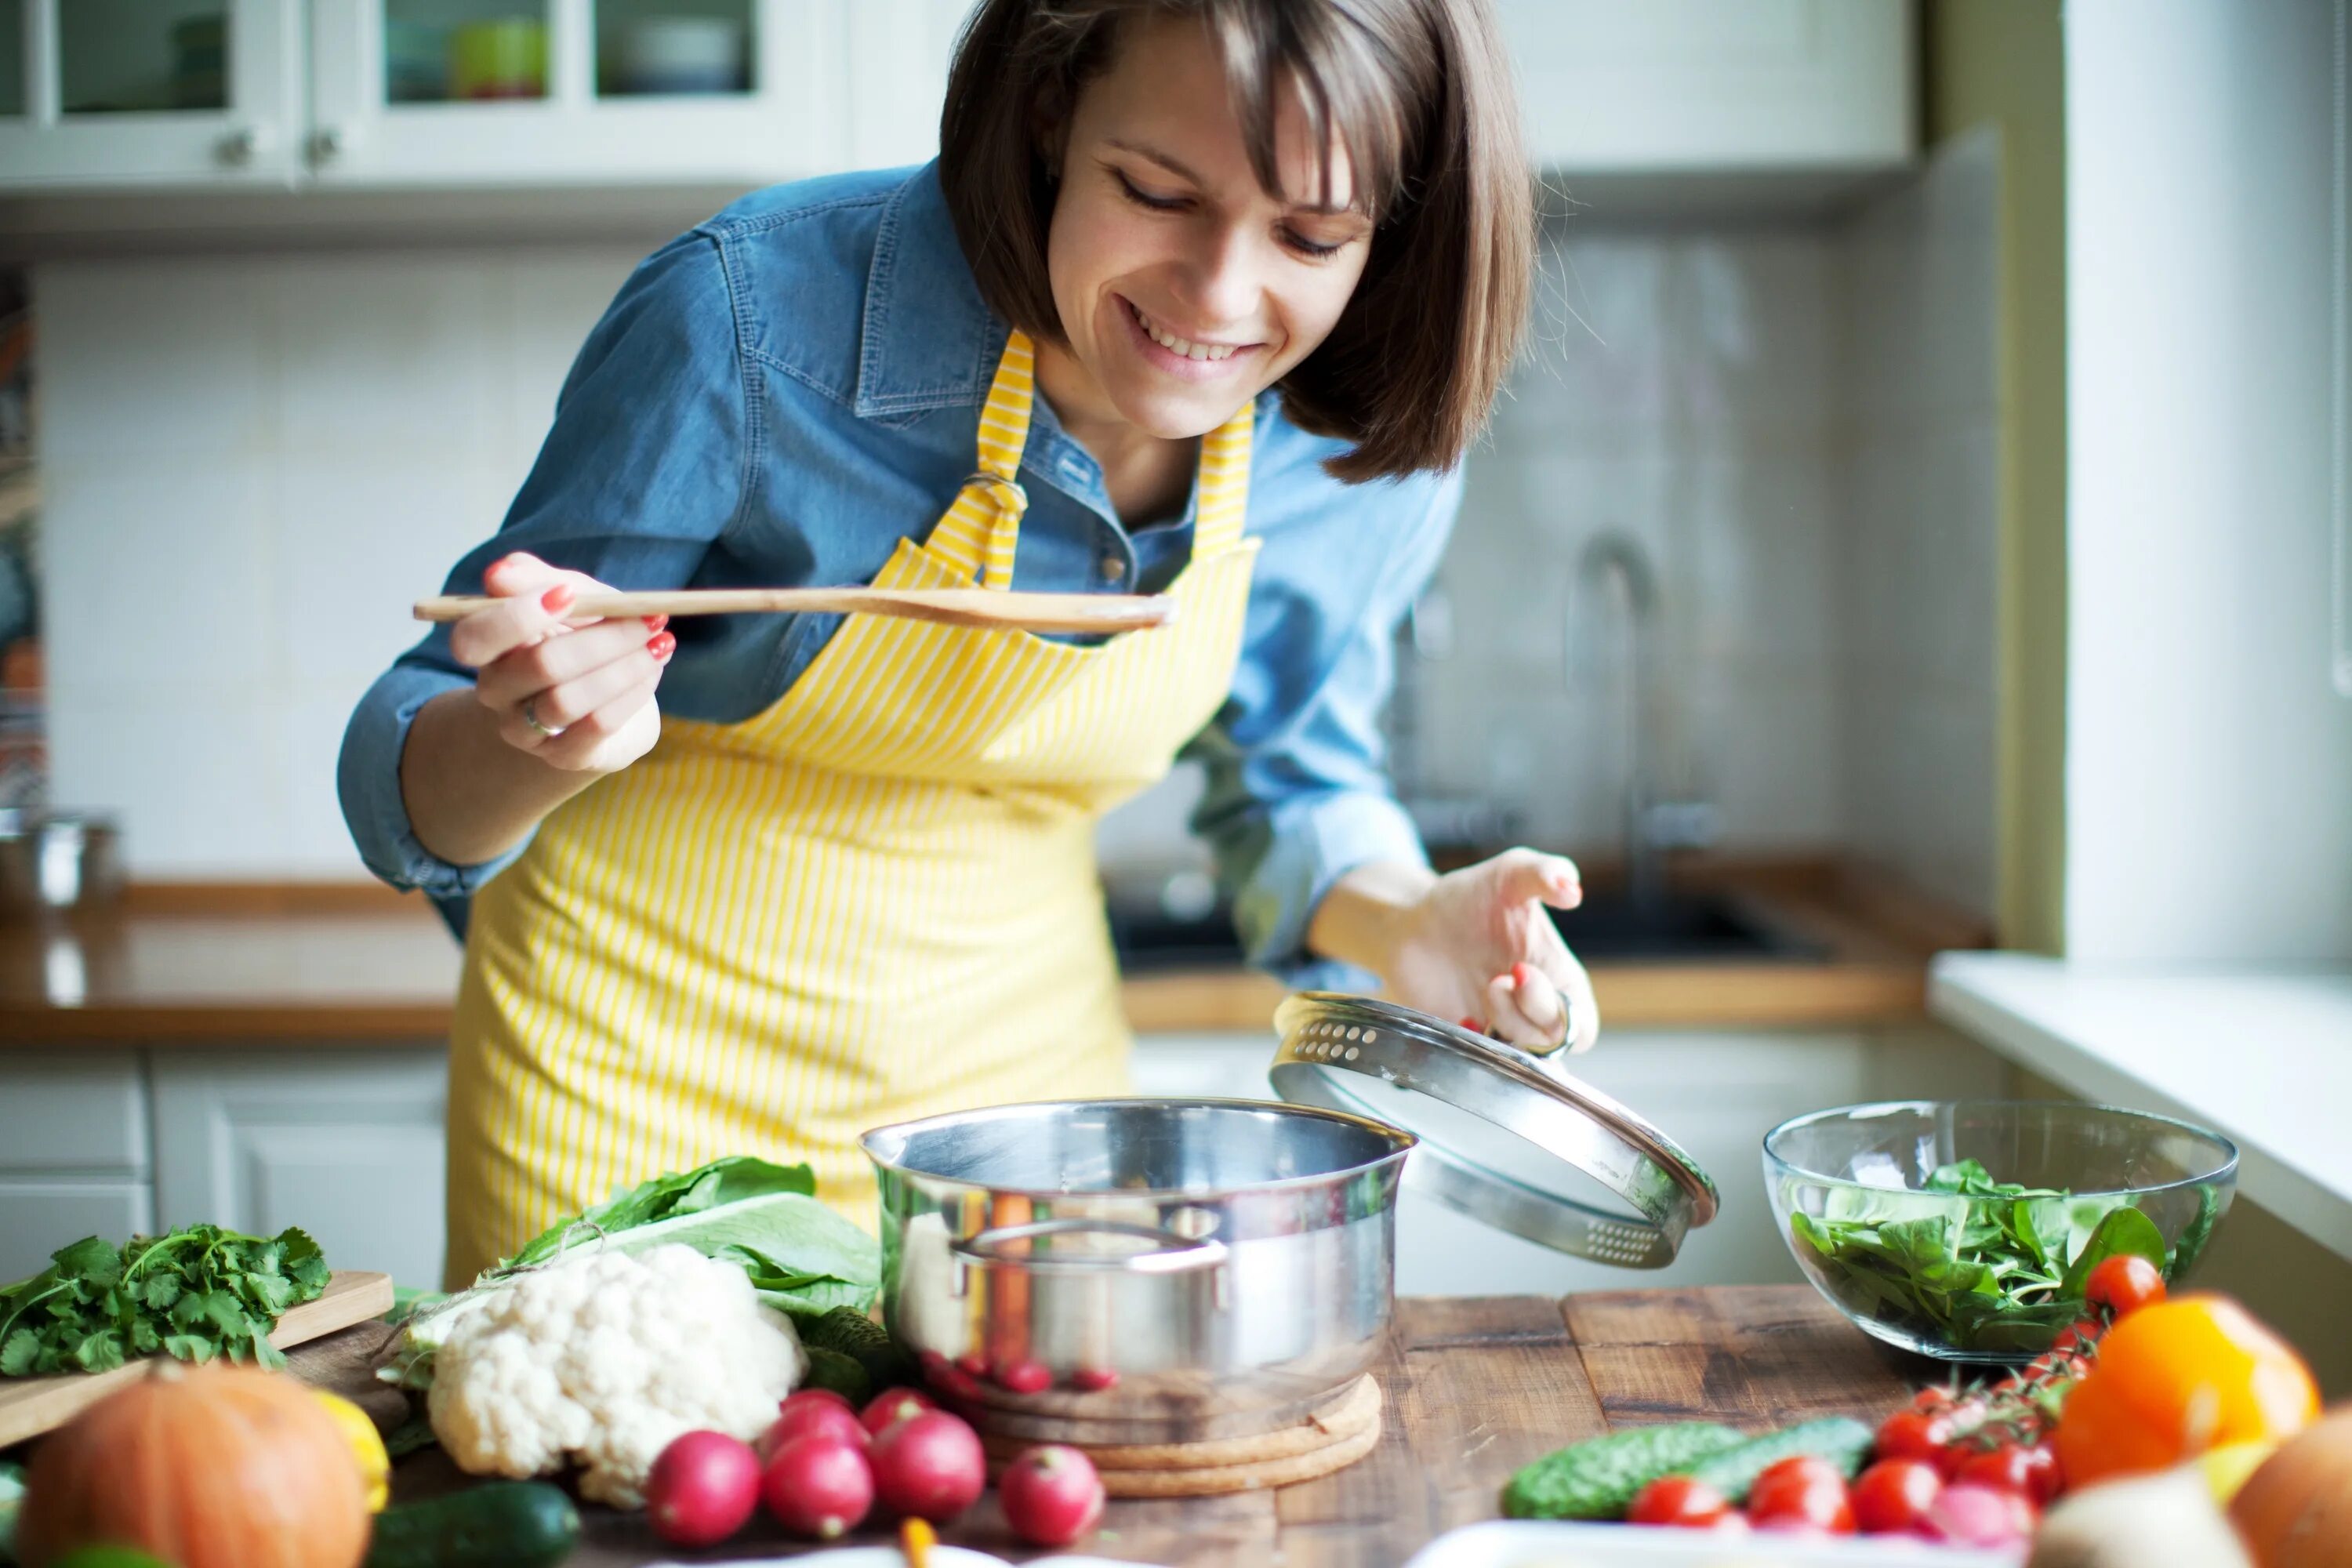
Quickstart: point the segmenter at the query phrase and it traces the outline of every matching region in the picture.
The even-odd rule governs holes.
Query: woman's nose
[[[1204,328],[1247,323],[1254,316],[1262,288],[1261,260],[1246,236],[1234,228],[1220,228],[1208,235],[1192,269],[1190,304]]]

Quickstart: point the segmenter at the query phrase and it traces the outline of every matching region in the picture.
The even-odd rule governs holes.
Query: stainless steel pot
[[[1097,1444],[1182,1442],[1259,1433],[1297,1421],[1341,1395],[1373,1362],[1391,1326],[1395,1194],[1413,1135],[1349,1114],[1249,1101],[1124,1100],[1053,1102],[986,1109],[878,1129],[862,1141],[879,1174],[885,1319],[895,1336],[919,1353],[929,1379],[973,1407],[984,1427],[1009,1435]]]
[[[0,808],[0,913],[18,918],[109,902],[120,895],[124,879],[116,826],[110,817],[84,814]]]

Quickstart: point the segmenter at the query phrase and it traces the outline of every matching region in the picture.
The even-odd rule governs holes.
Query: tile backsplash
[[[1653,770],[1668,790],[1714,803],[1727,848],[1856,847],[1976,910],[1990,909],[1993,658],[1993,149],[1965,142],[1855,216],[1812,226],[1619,231],[1577,217],[1549,230],[1535,344],[1471,469],[1464,517],[1440,579],[1454,631],[1444,658],[1413,664],[1415,727],[1399,771],[1413,792],[1506,802],[1535,840],[1606,853],[1615,844],[1625,739],[1622,617],[1577,565],[1589,542],[1612,531],[1637,543],[1658,574]],[[574,349],[636,257],[625,247],[564,247],[54,261],[37,268],[54,796],[124,814],[134,874],[155,879],[347,878],[360,871],[336,810],[331,773],[343,721],[361,690],[415,632],[404,606],[496,521],[531,459]],[[1190,781],[1179,777],[1107,825],[1107,857],[1176,858]]]

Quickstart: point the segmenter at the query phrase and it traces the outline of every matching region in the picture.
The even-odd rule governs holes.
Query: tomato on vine
[[[1685,1475],[1669,1475],[1649,1482],[1634,1498],[1626,1515],[1629,1523],[1658,1526],[1712,1529],[1723,1521],[1733,1511],[1728,1498],[1715,1487]]]
[[[2148,1259],[2137,1254],[2120,1253],[2104,1259],[2093,1268],[2085,1281],[2084,1297],[2092,1304],[2107,1307],[2119,1318],[2166,1300],[2167,1287],[2160,1270]]]
[[[1943,1488],[1944,1480],[1936,1465],[1922,1459],[1884,1459],[1871,1466],[1853,1483],[1851,1500],[1856,1525],[1861,1532],[1877,1534],[1914,1534],[1923,1528],[1929,1509]]]

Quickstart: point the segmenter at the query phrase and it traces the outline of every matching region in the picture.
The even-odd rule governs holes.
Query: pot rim
[[[1281,1101],[1218,1097],[1182,1098],[1132,1096],[1024,1101],[938,1114],[869,1130],[859,1137],[860,1147],[877,1168],[891,1173],[977,1192],[1048,1201],[1103,1197],[1197,1203],[1239,1196],[1303,1190],[1356,1177],[1400,1163],[1421,1141],[1419,1135],[1369,1117]],[[1277,1113],[1286,1118],[1340,1123],[1368,1131],[1391,1144],[1388,1152],[1376,1159],[1328,1172],[1213,1187],[1111,1187],[1045,1188],[993,1184],[919,1169],[878,1152],[876,1141],[895,1136],[901,1141],[947,1123],[1028,1112],[1083,1107],[1114,1109],[1126,1107],[1229,1109]]]

